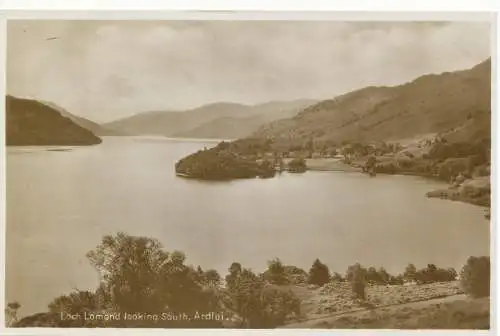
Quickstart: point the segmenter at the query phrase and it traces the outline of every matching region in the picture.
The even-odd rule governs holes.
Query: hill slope
[[[337,141],[349,140],[364,141],[397,139],[411,137],[422,134],[444,132],[461,128],[466,137],[471,131],[480,137],[489,132],[491,113],[491,60],[489,59],[471,69],[435,75],[425,75],[409,83],[392,87],[369,87],[343,95],[331,100],[323,101],[308,107],[292,118],[276,121],[264,126],[252,135],[256,137],[280,138],[302,142],[312,138],[316,140]]]
[[[6,98],[6,145],[91,145],[100,143],[101,139],[88,130],[78,125],[68,118],[62,116],[60,112],[36,100],[22,99],[7,95]]]
[[[124,135],[123,133],[113,130],[108,129],[88,119],[74,115],[69,112],[63,108],[54,103],[45,101],[41,101],[43,104],[48,106],[59,112],[61,115],[72,120],[76,124],[90,131],[94,134],[98,136],[111,136]]]
[[[211,104],[187,111],[155,111],[143,113],[101,125],[106,128],[135,135],[162,135],[172,137],[211,138],[232,138],[245,137],[256,131],[259,127],[268,122],[283,118],[291,117],[310,104],[315,102],[311,100],[297,100],[288,102],[272,102],[251,106],[233,103],[219,103]]]

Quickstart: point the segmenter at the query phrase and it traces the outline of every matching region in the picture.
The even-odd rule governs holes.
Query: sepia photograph
[[[490,330],[490,254],[492,74],[494,21],[488,15],[482,20],[379,20],[374,13],[373,20],[155,19],[116,20],[106,19],[8,19],[6,24],[5,107],[5,328],[43,328],[390,329],[408,330],[431,329]]]

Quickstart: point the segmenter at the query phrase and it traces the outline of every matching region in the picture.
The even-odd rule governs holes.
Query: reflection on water
[[[319,258],[333,270],[343,273],[348,265],[358,262],[370,266],[383,266],[390,272],[401,272],[408,262],[413,262],[420,268],[431,262],[444,267],[461,267],[469,255],[489,255],[489,227],[481,208],[462,203],[426,198],[424,193],[440,186],[439,182],[405,176],[379,176],[372,178],[357,173],[311,172],[301,175],[284,174],[271,179],[240,180],[228,182],[208,182],[177,178],[174,172],[174,163],[183,156],[215,143],[184,142],[158,138],[107,137],[101,145],[75,148],[70,151],[49,151],[45,148],[9,148],[7,156],[7,219],[6,300],[18,300],[23,306],[19,312],[23,315],[44,310],[52,298],[76,288],[95,288],[98,277],[85,258],[85,254],[99,243],[103,235],[123,231],[129,234],[158,238],[168,250],[183,250],[187,255],[189,263],[215,269],[225,275],[231,262],[236,261],[257,271],[263,270],[268,260],[278,256],[285,262],[308,270],[315,258]]]

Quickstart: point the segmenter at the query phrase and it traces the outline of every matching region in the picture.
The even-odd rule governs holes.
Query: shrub
[[[386,268],[380,267],[378,271],[379,283],[382,284],[387,284],[389,281],[391,277],[391,275],[384,269]]]
[[[6,326],[8,327],[14,325],[18,320],[17,313],[19,309],[22,306],[16,301],[8,303],[6,309],[5,307],[6,322]]]
[[[490,295],[490,257],[482,256],[484,257],[469,257],[466,264],[462,269],[460,275],[461,285],[464,291],[469,295],[476,298],[479,297],[485,297]]]
[[[340,274],[336,272],[335,271],[331,278],[332,281],[335,282],[340,282],[344,281],[344,279],[341,274]]]
[[[348,269],[346,277],[350,282],[353,293],[358,299],[365,300],[366,296],[365,290],[366,284],[367,271],[358,263],[357,264],[350,266]]]
[[[441,179],[445,181],[450,181],[451,178],[456,176],[460,173],[466,172],[468,169],[467,165],[468,165],[468,158],[451,158],[447,159],[439,165],[439,169],[438,176]]]
[[[487,158],[485,154],[481,153],[480,154],[476,154],[469,157],[468,156],[467,168],[468,166],[468,171],[473,172],[473,171],[475,167],[487,164],[489,160],[489,158]]]
[[[285,273],[289,283],[294,284],[302,284],[307,283],[308,275],[308,273],[304,270],[295,266],[290,265],[286,265],[285,268]]]
[[[237,285],[237,281],[242,271],[242,265],[238,262],[233,262],[229,268],[229,270],[228,268],[229,273],[225,278],[226,284],[228,288],[230,291],[234,289]]]
[[[221,281],[221,277],[217,271],[213,269],[208,269],[210,270],[205,271],[203,275],[203,279],[205,284],[210,286],[217,287],[219,286]]]
[[[375,172],[383,174],[394,174],[399,170],[397,166],[394,163],[390,162],[388,163],[376,164],[375,167]]]
[[[240,264],[235,264],[231,267],[229,276],[235,279],[229,288],[230,304],[231,309],[242,318],[240,327],[247,328],[273,328],[283,324],[288,316],[293,313],[300,314],[300,300],[289,290],[273,285],[266,286],[262,280],[249,269],[242,269]]]
[[[416,272],[414,277],[417,282],[423,284],[427,283],[442,282],[452,281],[456,280],[457,272],[452,268],[445,269],[441,268],[437,268],[435,264],[428,264],[427,267]]]
[[[299,173],[304,172],[307,170],[307,166],[304,158],[295,158],[289,162],[288,167],[290,172],[294,172]]]
[[[417,272],[416,268],[414,264],[410,263],[406,268],[404,274],[403,273],[404,278],[408,281],[415,281]]]
[[[404,284],[404,279],[403,275],[399,275],[395,276],[390,276],[388,283],[392,285],[400,285]]]
[[[490,166],[486,165],[482,165],[474,168],[473,173],[474,176],[480,177],[485,176],[489,176],[491,175],[491,171]]]
[[[413,167],[414,163],[414,161],[410,158],[406,157],[402,157],[397,160],[398,164],[401,169],[409,169]]]
[[[87,291],[82,291],[78,290],[66,295],[59,296],[51,302],[48,306],[50,313],[57,313],[58,315],[65,314],[81,314],[85,312],[94,313],[100,311],[98,310],[104,307],[100,307],[98,297],[94,293]],[[71,319],[60,319],[58,326],[61,327],[80,327],[103,326],[105,324],[101,321],[97,321],[78,319],[75,320]]]
[[[380,283],[380,279],[379,274],[375,268],[373,267],[369,267],[366,274],[366,281],[374,283]]]
[[[230,273],[228,277],[232,278],[231,285],[228,286],[230,298],[230,308],[240,316],[241,320],[241,327],[252,327],[259,324],[262,316],[260,315],[262,307],[260,297],[264,284],[262,280],[250,270],[248,269],[233,267],[235,264],[234,262],[230,269]]]
[[[262,303],[261,320],[249,326],[255,328],[274,328],[285,324],[287,317],[294,313],[296,316],[300,315],[300,301],[297,297],[291,290],[282,288],[277,286],[265,286],[261,293]]]
[[[451,143],[437,142],[431,149],[429,153],[429,157],[436,159],[458,158],[462,158],[474,154],[476,150],[475,146],[469,143],[465,143],[459,142],[455,143]]]
[[[313,264],[309,272],[309,276],[308,281],[309,284],[313,284],[321,286],[329,282],[330,277],[328,268],[325,264],[321,263],[319,259],[316,259]]]

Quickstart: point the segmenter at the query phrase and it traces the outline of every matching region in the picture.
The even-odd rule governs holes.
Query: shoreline
[[[492,206],[487,204],[484,197],[474,197],[474,195],[479,195],[489,188],[490,175],[486,177],[478,177],[466,180],[457,189],[450,185],[446,189],[445,187],[433,190],[426,193],[426,197],[433,198],[437,198],[470,204],[481,207],[489,210]],[[306,159],[306,163],[309,171],[326,171],[349,172],[356,172],[363,173],[362,169],[345,163],[338,159]],[[441,181],[446,184],[446,182],[431,175],[427,174],[420,174],[416,172],[406,171],[397,171],[393,173],[387,173],[379,172],[376,174],[388,175],[412,176]],[[489,220],[489,213],[485,213],[485,217]],[[329,163],[334,164],[332,167]],[[311,164],[312,160],[315,164]]]
[[[345,163],[341,159],[323,158],[306,158],[307,171],[318,172],[330,172],[353,173],[357,173],[364,174],[362,168]],[[448,188],[442,188],[431,190],[425,194],[426,197],[433,198],[438,198],[453,201],[461,202],[481,207],[486,209],[490,209],[489,205],[485,204],[483,199],[478,200],[472,197],[469,197],[467,193],[461,193],[449,186]],[[446,184],[446,182],[427,174],[421,174],[409,171],[397,171],[393,173],[385,173],[379,172],[380,175],[388,175],[411,176],[440,181]],[[195,179],[197,178],[187,175],[189,174],[175,173],[178,177],[190,179]],[[288,158],[284,160],[286,164],[293,159]],[[466,180],[473,183],[479,179]],[[484,214],[487,219],[489,214]]]

